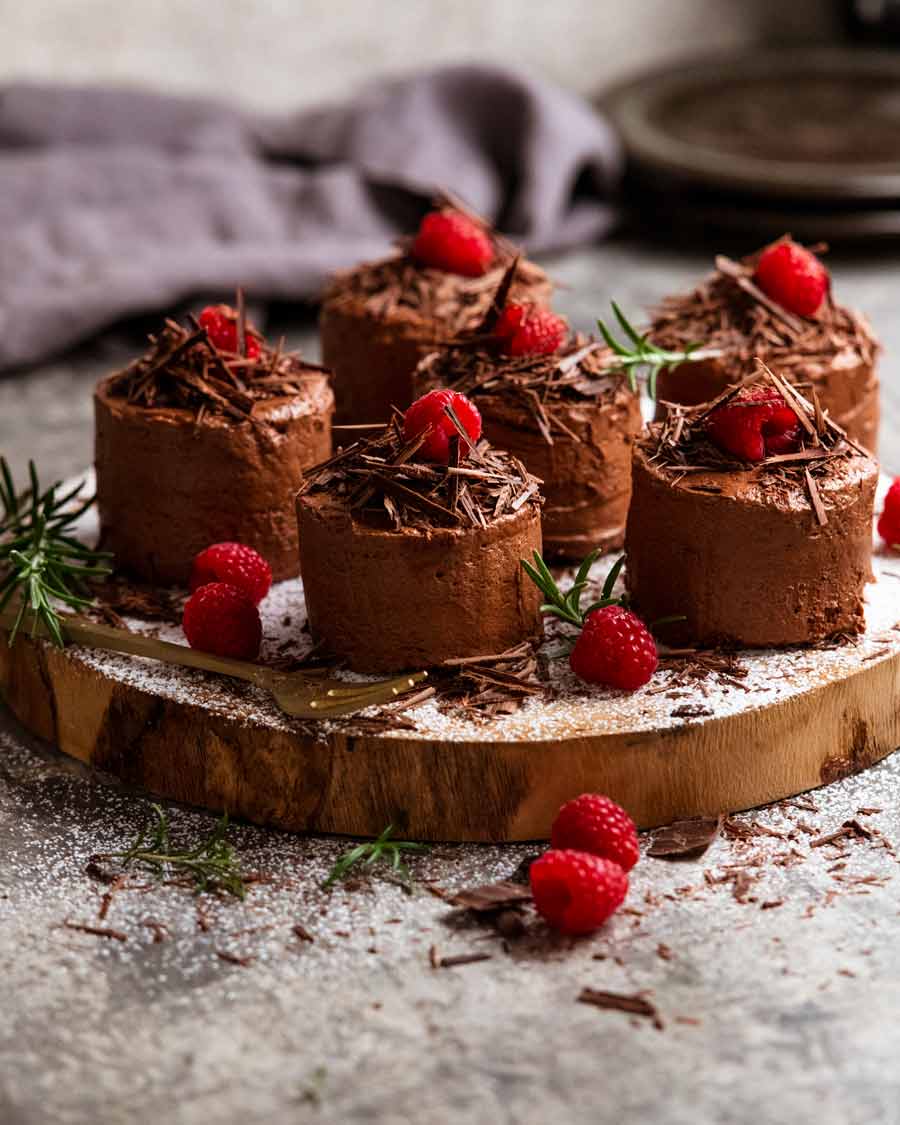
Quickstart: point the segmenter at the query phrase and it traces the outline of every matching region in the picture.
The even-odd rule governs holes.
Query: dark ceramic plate
[[[684,190],[740,193],[748,202],[806,202],[843,210],[862,204],[868,206],[867,227],[893,228],[891,218],[900,208],[900,56],[890,52],[849,49],[771,51],[702,59],[650,73],[610,91],[603,100],[622,136],[632,165],[645,180],[654,174]]]

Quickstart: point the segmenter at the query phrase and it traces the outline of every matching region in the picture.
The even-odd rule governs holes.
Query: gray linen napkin
[[[349,102],[268,118],[211,101],[133,91],[15,84],[0,90],[0,371],[37,361],[79,341],[123,316],[166,309],[196,293],[230,293],[240,283],[253,298],[314,300],[330,271],[385,253],[396,235],[413,228],[436,188],[450,189],[532,251],[566,248],[605,234],[615,219],[609,200],[620,175],[620,151],[610,127],[578,98],[536,78],[491,67],[465,65],[377,82]]]

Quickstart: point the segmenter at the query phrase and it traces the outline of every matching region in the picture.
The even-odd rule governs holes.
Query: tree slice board
[[[480,719],[429,700],[403,713],[412,729],[372,730],[352,719],[315,723],[292,720],[280,713],[265,693],[248,685],[135,657],[72,648],[62,651],[25,639],[0,647],[0,692],[23,724],[67,754],[152,794],[284,829],[373,836],[391,822],[398,834],[419,840],[508,841],[546,838],[559,804],[582,791],[606,792],[628,809],[642,828],[688,816],[741,810],[805,791],[866,767],[900,747],[900,557],[875,553],[876,580],[867,589],[867,632],[853,644],[818,649],[741,653],[739,675],[685,683],[675,672],[659,672],[645,689],[631,695],[580,686],[563,659],[549,661],[553,698],[532,698],[513,714]],[[301,584],[293,580],[276,586],[263,604],[265,659],[302,653],[308,646]],[[184,642],[177,628],[127,619],[130,627]],[[608,560],[594,567],[600,581]]]

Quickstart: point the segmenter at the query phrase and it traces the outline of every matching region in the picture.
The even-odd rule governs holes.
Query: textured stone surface
[[[90,855],[125,848],[150,813],[147,801],[105,783],[26,736],[6,712],[0,711],[0,1121],[7,1125],[53,1122],[210,1122],[475,1123],[763,1121],[891,1122],[900,1103],[897,1069],[900,965],[895,838],[900,846],[900,757],[795,803],[745,816],[700,860],[673,864],[645,857],[635,871],[628,907],[601,934],[576,944],[554,938],[529,916],[527,933],[504,950],[491,928],[457,922],[425,882],[453,889],[511,874],[531,847],[439,847],[411,864],[418,881],[413,895],[378,877],[327,893],[317,887],[346,843],[235,827],[230,834],[246,867],[273,880],[252,886],[245,903],[199,900],[207,931],[198,926],[198,901],[179,887],[119,890],[99,921],[104,887],[84,873]],[[130,345],[124,332],[65,361],[0,385],[0,450],[18,466],[32,454],[48,474],[70,474],[90,460],[89,387]],[[550,265],[568,285],[558,303],[584,329],[615,295],[630,312],[694,278],[705,259],[621,242]],[[900,399],[895,359],[900,341],[891,301],[900,277],[900,258],[834,262],[840,297],[867,310],[886,342],[884,458],[888,470],[900,471]],[[629,993],[649,989],[665,1027],[575,1002],[583,986]],[[192,841],[211,829],[213,817],[173,808],[173,834]],[[430,968],[430,946],[442,953],[491,952],[492,960],[446,969]],[[855,817],[872,837],[847,836],[841,846],[811,844]],[[65,921],[111,928],[125,941],[67,930]],[[315,938],[310,944],[293,934],[298,922]],[[253,958],[244,966],[220,955]]]

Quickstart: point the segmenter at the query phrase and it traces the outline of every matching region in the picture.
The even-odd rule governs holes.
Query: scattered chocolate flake
[[[127,934],[114,929],[73,922],[67,920],[62,923],[64,928],[87,934],[117,941],[123,943],[127,941]]]
[[[243,967],[249,967],[255,959],[251,956],[240,956],[228,951],[220,950],[216,950],[216,956],[221,960],[231,964]]]
[[[700,858],[706,852],[718,835],[723,823],[723,815],[715,817],[700,817],[683,819],[658,830],[654,834],[651,846],[646,855],[656,858],[675,860]]]
[[[510,881],[502,881],[495,883],[478,886],[449,894],[446,900],[456,906],[463,907],[476,913],[496,911],[532,901],[531,890],[519,883]]]
[[[674,958],[674,954],[669,946],[664,943],[659,943],[656,951],[658,956],[663,960],[670,961]]]
[[[141,925],[151,930],[153,944],[159,944],[171,937],[168,927],[163,923],[151,918],[142,920]]]
[[[672,717],[684,718],[687,719],[711,716],[715,713],[711,708],[698,704],[685,704],[673,709],[670,713]]]
[[[836,843],[843,838],[850,837],[869,841],[873,839],[873,833],[853,818],[844,822],[841,828],[831,833],[810,842],[810,848],[817,848]]]
[[[602,1009],[619,1011],[650,1019],[655,1027],[659,1030],[664,1029],[664,1024],[655,1006],[642,993],[628,994],[623,994],[584,987],[577,997],[578,1002],[592,1005]]]
[[[440,956],[436,947],[432,946],[429,951],[429,961],[433,969],[448,968],[461,966],[493,959],[493,954],[485,952],[477,952],[446,956]]]
[[[760,905],[760,909],[765,910],[774,909],[783,906],[785,901],[782,897],[782,899],[770,900],[763,901]]]

